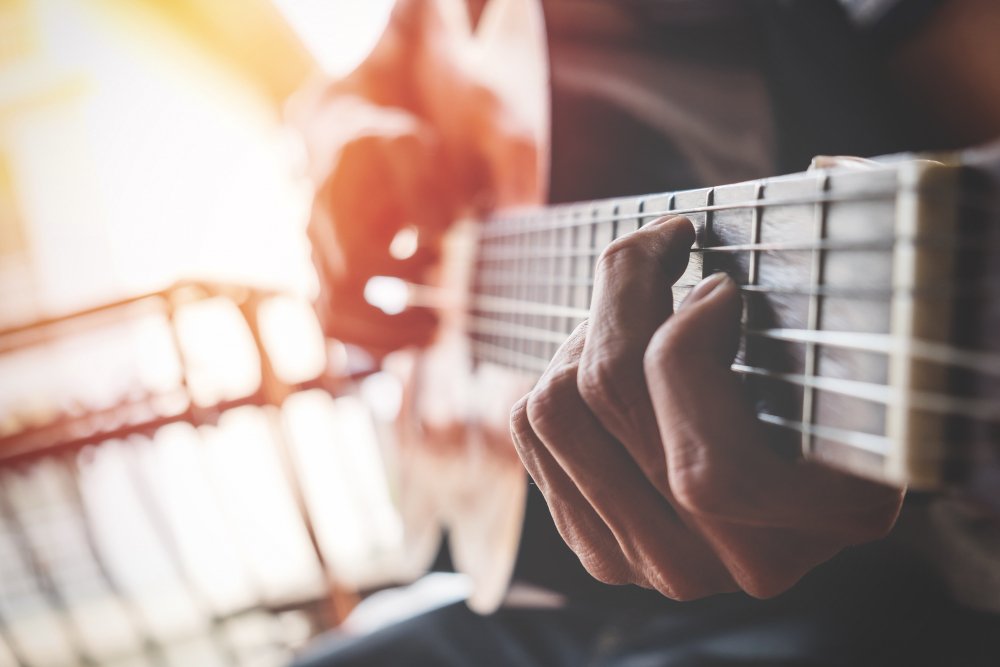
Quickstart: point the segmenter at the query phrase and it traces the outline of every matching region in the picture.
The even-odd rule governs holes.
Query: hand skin
[[[739,590],[761,599],[783,593],[811,569],[848,546],[881,538],[893,527],[904,493],[808,462],[785,460],[771,449],[730,365],[737,350],[741,302],[737,286],[725,275],[710,276],[695,288],[675,314],[669,287],[685,269],[695,230],[686,218],[661,219],[613,243],[600,257],[589,321],[580,326],[556,356],[535,388],[516,404],[511,414],[511,429],[520,458],[546,498],[559,532],[594,578],[609,584],[637,584],[679,601]]]
[[[397,3],[384,34],[370,56],[347,78],[304,91],[290,104],[289,115],[303,132],[310,155],[310,169],[316,192],[308,231],[321,290],[316,306],[325,334],[365,348],[378,358],[403,347],[428,345],[436,331],[437,317],[430,310],[411,308],[391,316],[364,301],[364,287],[373,276],[391,276],[418,283],[431,282],[440,257],[442,234],[462,215],[496,206],[529,202],[538,192],[537,145],[497,95],[462,68],[462,38],[449,29],[437,0],[402,0]],[[419,246],[415,254],[403,259],[393,256],[389,246],[398,232],[407,226],[417,230]]]

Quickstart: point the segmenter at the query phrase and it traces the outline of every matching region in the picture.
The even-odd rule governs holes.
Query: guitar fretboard
[[[672,288],[676,304],[706,275],[725,270],[739,283],[744,296],[743,338],[733,369],[744,376],[762,421],[793,437],[804,454],[876,479],[924,484],[937,481],[945,422],[955,416],[973,420],[990,419],[998,413],[996,400],[956,401],[946,394],[946,372],[957,364],[971,367],[996,360],[951,346],[957,214],[957,169],[924,162],[899,162],[864,171],[818,171],[721,187],[505,212],[488,221],[481,234],[468,326],[476,359],[539,374],[574,328],[587,317],[598,257],[613,240],[665,215],[683,214],[693,221],[698,234],[686,272]]]

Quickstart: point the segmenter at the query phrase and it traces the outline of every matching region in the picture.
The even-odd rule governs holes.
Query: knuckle
[[[690,513],[699,516],[725,517],[729,515],[734,505],[732,486],[708,461],[699,460],[686,463],[681,467],[675,466],[670,469],[669,474],[670,488],[677,503]]]
[[[533,432],[530,422],[527,415],[528,394],[517,401],[511,410],[509,419],[510,427],[510,434],[516,448],[520,451],[530,446],[532,440]]]
[[[625,568],[591,548],[580,548],[575,550],[582,566],[593,578],[605,584],[612,585],[622,585],[631,583],[631,578]]]
[[[697,577],[686,576],[669,566],[669,558],[661,555],[657,557],[646,557],[639,561],[642,565],[638,568],[647,585],[651,587],[666,597],[678,601],[689,601],[704,597],[712,592],[700,583]]]
[[[602,252],[596,264],[596,274],[599,280],[610,275],[614,275],[625,267],[631,266],[637,262],[647,261],[650,257],[649,252],[641,236],[634,234],[629,234],[613,240]]]
[[[581,521],[581,515],[573,508],[567,506],[557,498],[551,498],[547,496],[556,528],[565,544],[575,553],[582,566],[594,579],[609,585],[619,585],[633,583],[632,572],[626,562],[617,556],[618,544],[608,536],[603,536],[585,521]]]
[[[662,370],[664,366],[673,366],[681,359],[685,346],[683,342],[684,334],[684,325],[681,317],[679,313],[666,321],[653,335],[643,355],[643,363],[646,373],[653,373]]]
[[[611,391],[617,381],[614,370],[614,363],[602,354],[594,355],[584,355],[581,360],[577,380],[577,388],[581,397],[588,405],[599,406],[612,399],[613,391]]]
[[[567,345],[569,345],[571,340],[574,345],[581,345],[585,342],[589,328],[589,319],[585,319],[576,326],[567,340]]]
[[[576,387],[576,366],[569,366],[547,374],[527,397],[524,413],[530,426],[537,432],[560,432],[562,425],[578,411],[580,402]]]
[[[634,407],[640,404],[645,387],[642,377],[642,363],[627,346],[615,346],[619,349],[605,349],[589,354],[584,354],[577,377],[577,390],[583,401],[604,419],[617,423],[626,423]]]

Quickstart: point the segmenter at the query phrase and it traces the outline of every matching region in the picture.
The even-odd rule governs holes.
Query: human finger
[[[736,284],[722,273],[699,284],[678,312],[656,332],[645,355],[646,380],[666,452],[670,488],[677,502],[695,515],[711,516],[752,525],[811,529],[821,523],[829,534],[839,533],[856,540],[873,539],[885,533],[895,520],[903,492],[806,462],[785,460],[766,445],[766,435],[745,396],[742,386],[730,367],[738,345],[741,304]]]
[[[368,303],[364,296],[363,285],[343,283],[338,279],[327,274],[322,261],[316,258],[314,262],[320,281],[320,292],[314,304],[314,308],[325,336],[362,347],[378,359],[391,352],[408,346],[425,347],[433,338],[437,329],[438,317],[433,311],[423,308],[411,308],[398,313],[390,314]]]
[[[674,599],[690,599],[733,588],[732,580],[702,538],[688,530],[665,498],[652,486],[631,456],[601,425],[577,391],[577,361],[574,354],[581,346],[579,336],[562,348],[528,398],[525,410],[527,426],[587,503],[609,529],[630,569],[633,582],[652,588]]]
[[[690,248],[695,239],[695,231],[690,221],[682,216],[661,219],[613,242],[602,254],[597,265],[590,320],[592,324],[580,363],[578,386],[580,394],[603,428],[623,445],[661,494],[669,496],[664,453],[659,442],[657,427],[643,376],[643,356],[651,336],[673,311],[672,285],[687,268]]]
[[[536,433],[528,415],[528,404],[532,395],[530,391],[516,403],[510,413],[510,434],[518,455],[529,474],[542,492],[557,528],[565,543],[576,553],[585,569],[595,578],[602,582],[615,585],[633,583],[631,570],[620,549],[617,540],[590,504],[556,461]],[[588,323],[580,324],[557,352],[549,367],[561,367],[566,363],[576,363],[583,346]]]

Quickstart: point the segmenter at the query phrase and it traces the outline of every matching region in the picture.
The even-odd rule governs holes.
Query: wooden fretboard
[[[482,229],[468,326],[476,359],[539,374],[574,327],[588,316],[596,261],[610,241],[666,214],[684,214],[694,222],[698,236],[686,273],[671,289],[676,303],[707,274],[726,270],[741,286],[744,298],[743,339],[733,370],[743,375],[762,421],[793,437],[804,455],[877,480],[931,486],[962,475],[956,462],[984,456],[974,448],[984,429],[995,429],[1000,411],[1000,354],[970,337],[959,323],[973,304],[967,303],[967,262],[983,262],[984,232],[965,228],[983,193],[968,184],[967,169],[928,161],[896,160],[868,170],[824,170],[713,188],[504,212],[490,220]],[[978,287],[971,292],[975,299],[990,298]],[[996,458],[995,446],[985,454]]]

